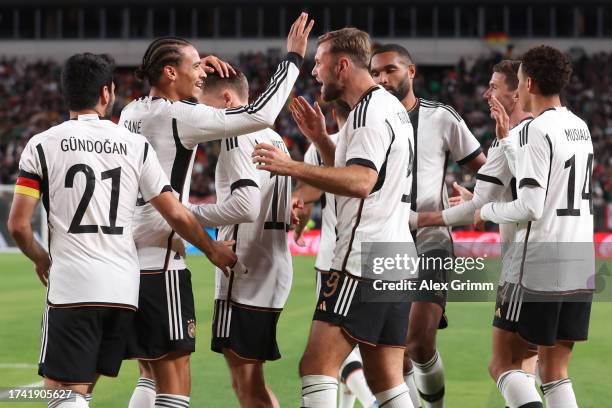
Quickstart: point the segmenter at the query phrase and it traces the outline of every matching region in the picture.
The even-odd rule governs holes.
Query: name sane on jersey
[[[78,139],[74,137],[70,137],[61,140],[60,145],[62,151],[73,151],[94,152],[99,154],[103,153],[108,154],[119,154],[127,156],[127,144],[118,142],[107,139],[103,141],[97,141]]]

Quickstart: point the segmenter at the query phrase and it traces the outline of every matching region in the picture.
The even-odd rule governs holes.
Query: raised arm
[[[273,126],[278,115],[285,105],[300,71],[300,67],[306,50],[308,36],[315,20],[308,21],[308,14],[302,13],[292,25],[287,40],[287,56],[278,66],[267,88],[256,101],[246,106],[227,109],[219,109],[204,105],[186,101],[174,102],[170,108],[170,115],[177,120],[178,132],[185,147],[192,148],[199,143],[247,134]]]

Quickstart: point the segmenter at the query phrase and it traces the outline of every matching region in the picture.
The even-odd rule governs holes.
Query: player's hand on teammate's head
[[[213,55],[209,55],[201,59],[201,62],[204,68],[205,73],[208,74],[216,72],[221,78],[225,78],[236,74],[234,68],[228,63],[224,61]]]
[[[509,132],[509,118],[507,113],[505,109],[498,99],[494,95],[490,98],[492,103],[491,112],[496,122],[496,135],[498,139],[502,139],[508,136]]]
[[[303,57],[305,54],[307,46],[308,37],[314,24],[314,20],[308,21],[308,13],[302,12],[298,18],[294,22],[291,26],[287,39],[287,51],[296,53]]]
[[[252,154],[253,159],[252,161],[257,165],[257,169],[264,170],[280,175],[290,175],[292,166],[294,162],[288,154],[272,145],[264,143],[260,143],[256,145]]]
[[[50,262],[48,256],[40,259],[35,262],[35,270],[42,284],[47,288],[49,274]]]
[[[289,107],[293,118],[303,135],[313,143],[322,137],[326,137],[327,133],[325,121],[325,117],[317,102],[312,106],[301,96],[294,99]]]
[[[473,194],[469,190],[455,182],[453,182],[453,189],[457,195],[453,196],[449,198],[449,203],[450,207],[453,207],[467,201],[469,201],[473,198]]]
[[[235,241],[214,241],[211,251],[207,255],[208,259],[216,266],[220,269],[227,275],[227,270],[235,265],[237,261],[237,257],[231,248]]]

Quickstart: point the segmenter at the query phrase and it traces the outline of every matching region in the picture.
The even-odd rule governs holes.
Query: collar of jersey
[[[77,120],[77,119],[81,121],[98,120],[102,119],[99,115],[95,114],[81,114],[83,115],[78,115],[78,117],[76,118],[72,118],[72,120]]]

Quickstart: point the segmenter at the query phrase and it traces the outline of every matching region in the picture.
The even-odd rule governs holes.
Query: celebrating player
[[[336,196],[337,239],[330,273],[321,288],[306,349],[300,363],[303,407],[335,407],[339,367],[356,344],[360,345],[367,381],[382,407],[412,407],[408,390],[402,375],[402,358],[407,326],[409,304],[405,291],[394,301],[381,301],[386,292],[377,293],[371,279],[361,276],[362,242],[395,242],[409,244],[412,240],[408,229],[409,207],[403,198],[409,190],[412,164],[410,154],[412,139],[412,129],[406,111],[394,96],[375,84],[368,71],[371,43],[368,34],[352,27],[327,33],[319,38],[312,75],[322,84],[322,98],[327,101],[342,99],[352,107],[347,122],[340,132],[337,147],[326,133],[324,117],[318,105],[313,108],[301,97],[294,101],[293,112],[302,132],[314,143],[327,167],[315,166],[293,161],[283,152],[271,145],[258,144],[252,156],[258,167],[277,174],[289,175]],[[411,278],[410,271],[403,272],[397,279]]]
[[[528,342],[538,345],[538,369],[547,408],[578,407],[567,369],[574,342],[587,340],[593,288],[594,266],[592,197],[591,181],[593,164],[593,146],[587,124],[561,105],[559,94],[568,83],[572,69],[568,56],[551,47],[539,46],[529,50],[523,57],[519,70],[518,97],[525,110],[533,113],[534,119],[526,124],[519,135],[519,147],[516,153],[517,199],[508,203],[488,203],[475,212],[475,223],[486,220],[498,223],[519,223],[515,241],[520,247],[514,269],[505,269],[498,292],[493,328],[493,355],[489,370],[509,407],[542,407],[542,401],[534,386],[534,379],[521,370],[521,361],[528,348]]]
[[[158,39],[152,42],[146,51],[137,74],[151,84],[150,94],[127,105],[121,113],[120,124],[135,132],[144,135],[158,151],[162,166],[182,202],[186,203],[188,199],[192,167],[197,144],[202,142],[234,137],[271,126],[284,104],[299,73],[299,69],[306,49],[308,35],[314,23],[303,12],[292,25],[287,40],[287,57],[279,65],[266,90],[255,102],[247,106],[228,109],[218,109],[188,101],[198,99],[205,76],[205,62],[214,64],[219,75],[228,76],[230,68],[213,57],[202,60],[194,46],[185,40],[173,37]],[[195,350],[196,320],[190,274],[185,264],[182,243],[171,227],[156,215],[148,205],[139,206],[136,216],[135,236],[141,272],[140,308],[136,318],[135,338],[128,356],[149,362],[141,364],[141,378],[130,403],[132,408],[151,407],[153,381],[157,392],[156,401],[170,407],[183,407],[189,403],[190,387],[189,355]]]
[[[248,275],[231,274],[228,278],[220,269],[216,271],[216,288],[212,329],[212,350],[224,355],[229,368],[235,393],[243,407],[279,407],[279,402],[264,381],[263,362],[280,359],[280,355],[276,337],[277,323],[291,288],[292,276],[292,263],[287,241],[287,233],[291,220],[290,177],[270,174],[256,169],[250,157],[256,143],[271,143],[289,154],[282,138],[271,129],[265,129],[239,138],[230,138],[222,142],[215,173],[216,204],[206,204],[190,207],[203,226],[219,228],[219,238],[232,237],[238,257],[248,264]],[[201,103],[218,108],[232,108],[248,104],[249,86],[245,75],[238,71],[227,79],[214,74],[206,79],[200,99]]]
[[[411,206],[411,230],[416,228],[416,211],[441,211],[449,205],[444,181],[449,154],[458,164],[467,166],[471,171],[477,171],[486,160],[478,142],[460,116],[449,106],[415,97],[413,83],[416,72],[416,67],[408,51],[400,45],[388,44],[375,48],[370,64],[370,70],[375,81],[384,87],[401,101],[410,116],[414,132],[414,154],[412,186],[410,198]],[[411,307],[404,365],[405,379],[412,392],[413,404],[417,407],[421,406],[419,395],[423,398],[426,407],[442,407],[444,399],[444,372],[442,360],[436,348],[436,329],[447,327],[445,312],[447,291],[421,290],[415,293]],[[415,240],[419,254],[428,259],[442,258],[442,262],[431,262],[434,266],[446,264],[443,260],[452,256],[453,250],[449,227],[427,227],[416,230]],[[447,282],[449,270],[433,268],[419,270],[419,281]]]
[[[336,220],[335,199],[333,194],[326,192],[324,193],[319,189],[300,181],[293,195],[293,200],[301,200],[306,206],[320,199],[322,210],[322,224],[319,248],[315,262],[316,282],[316,293],[318,298],[323,276],[327,277],[330,273],[336,240]],[[353,408],[356,398],[365,407],[371,407],[375,402],[375,398],[368,386],[363,371],[363,363],[357,346],[342,364],[340,371],[340,398],[338,406],[342,408]],[[335,100],[333,104],[333,114],[339,130],[345,125],[351,109],[343,100]],[[324,166],[321,156],[316,149],[315,145],[311,144],[304,156],[304,162],[313,165]],[[337,144],[339,132],[329,136],[333,143]],[[293,233],[299,237],[300,232],[297,227]]]
[[[225,269],[236,262],[236,256],[223,244],[215,243],[201,230],[194,216],[185,209],[174,196],[154,150],[144,137],[134,135],[125,129],[104,118],[110,114],[114,102],[113,61],[109,56],[85,53],[72,56],[66,61],[61,78],[63,95],[70,112],[71,119],[31,138],[21,156],[20,170],[8,224],[11,233],[20,248],[35,264],[38,276],[48,288],[46,309],[43,318],[39,374],[45,378],[45,386],[52,389],[61,388],[75,391],[48,402],[53,407],[87,407],[86,394],[90,393],[99,375],[117,376],[124,355],[134,313],[138,306],[139,272],[132,230],[135,205],[139,190],[143,201],[147,202],[182,236],[204,251],[217,266]],[[50,233],[48,254],[33,238],[31,220],[40,197],[47,212]]]

